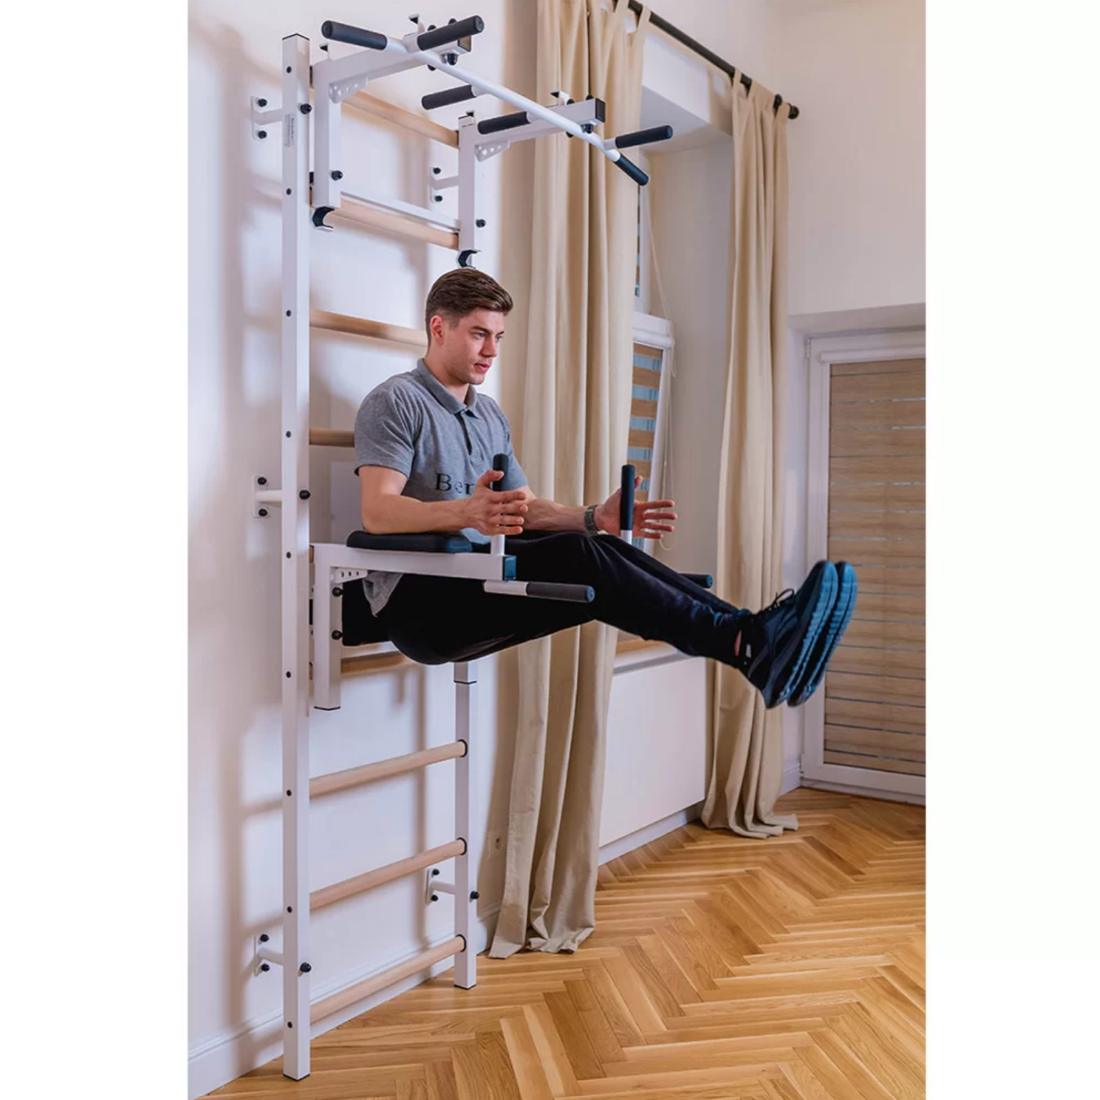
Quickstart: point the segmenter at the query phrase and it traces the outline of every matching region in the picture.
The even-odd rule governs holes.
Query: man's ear
[[[438,339],[441,343],[444,338],[445,319],[441,315],[437,314],[430,319],[429,325],[433,339]]]

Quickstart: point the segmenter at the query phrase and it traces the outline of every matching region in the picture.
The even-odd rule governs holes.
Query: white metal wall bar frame
[[[439,29],[421,27],[400,41],[342,24],[325,23],[325,37],[367,47],[343,58],[319,60],[310,70],[310,40],[297,33],[282,39],[282,104],[269,108],[266,99],[252,97],[252,137],[263,141],[277,124],[282,130],[282,285],[281,352],[282,392],[281,490],[269,487],[265,476],[253,479],[253,514],[263,519],[274,506],[281,510],[283,865],[281,951],[262,934],[255,952],[255,973],[282,966],[284,1030],[283,1075],[299,1081],[310,1073],[310,1025],[436,963],[454,957],[455,986],[469,989],[476,983],[476,957],[470,946],[478,896],[473,879],[481,855],[470,827],[474,797],[469,748],[477,719],[477,662],[455,663],[455,741],[449,744],[320,777],[309,776],[310,635],[313,639],[312,705],[321,710],[340,706],[342,586],[377,570],[477,578],[487,590],[502,594],[587,601],[593,597],[588,587],[517,582],[514,559],[504,553],[504,537],[494,537],[489,555],[309,543],[309,446],[349,446],[351,432],[310,428],[310,326],[355,334],[418,350],[424,339],[412,329],[310,309],[310,230],[329,228],[328,214],[458,250],[459,266],[471,266],[484,224],[477,215],[477,163],[502,152],[513,142],[564,131],[593,145],[642,186],[649,179],[617,150],[673,136],[669,126],[604,141],[593,134],[605,115],[600,99],[575,102],[559,91],[559,105],[547,108],[457,67],[456,60],[484,25],[477,15]],[[455,762],[455,840],[310,893],[308,867],[310,799],[453,758]],[[406,961],[310,1004],[310,912],[451,858],[456,861],[453,884],[429,878],[430,890],[455,895],[455,935]],[[430,181],[433,201],[447,188],[458,187],[459,220],[397,200],[339,189],[340,106],[346,99],[351,107],[378,114],[417,133],[459,147],[459,175]],[[369,80],[425,64],[466,82],[464,88],[434,95],[450,102],[489,93],[519,108],[519,114],[478,121],[473,113],[463,117],[458,133],[359,91]],[[317,115],[311,182],[310,122]]]

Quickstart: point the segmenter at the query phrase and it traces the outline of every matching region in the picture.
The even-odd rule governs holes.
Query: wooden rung
[[[310,1022],[316,1022],[379,991],[436,963],[464,951],[465,944],[461,935],[455,937],[398,965],[362,981],[317,1002],[310,1007]]]
[[[456,839],[416,855],[384,866],[313,892],[310,896],[310,910],[314,911],[445,860],[463,854],[466,848],[465,841]]]
[[[404,773],[434,763],[465,755],[465,746],[460,740],[424,750],[310,779],[310,798],[362,785],[380,779]]]
[[[338,218],[361,225],[451,249],[458,249],[458,234],[411,218],[354,201],[348,195],[342,195],[340,207],[331,211],[330,218]]]
[[[424,331],[326,311],[310,309],[310,325],[315,328],[355,335],[400,345],[424,353],[427,349],[427,338]]]
[[[399,652],[385,652],[345,657],[341,659],[341,675],[347,675],[380,672],[398,668],[410,667],[417,664]]]
[[[379,653],[370,653],[341,658],[341,675],[381,672],[416,664],[399,652],[386,651]],[[309,676],[313,680],[313,668],[311,662]]]
[[[401,107],[363,92],[358,92],[344,101],[349,106],[387,121],[446,145],[457,148],[459,143],[457,131],[441,125],[426,117],[418,115]]]
[[[342,447],[354,448],[354,432],[350,430],[315,428],[310,427],[309,439],[310,445],[317,446]]]

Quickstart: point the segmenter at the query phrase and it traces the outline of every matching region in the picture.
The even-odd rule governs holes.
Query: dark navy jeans
[[[378,617],[397,648],[416,662],[434,664],[470,660],[595,619],[646,639],[666,642],[685,653],[731,663],[740,619],[750,614],[731,605],[617,537],[570,532],[531,532],[506,540],[506,553],[516,557],[517,579],[589,585],[595,590],[595,601],[585,604],[487,593],[479,580],[405,574]]]

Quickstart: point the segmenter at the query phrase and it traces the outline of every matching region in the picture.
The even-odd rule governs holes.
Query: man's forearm
[[[551,500],[545,500],[537,497],[527,499],[528,511],[525,518],[524,528],[533,530],[585,531],[583,518],[584,507],[563,505]]]
[[[362,518],[364,529],[372,534],[451,532],[467,527],[465,508],[468,498],[437,502],[424,502],[408,497],[392,494],[384,494],[371,503],[369,511],[364,507]]]

